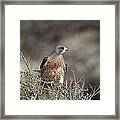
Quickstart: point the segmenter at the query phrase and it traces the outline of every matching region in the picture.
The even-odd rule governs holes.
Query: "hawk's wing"
[[[47,61],[48,57],[44,57],[40,66],[40,68],[41,70]]]
[[[44,57],[42,60],[42,62],[40,66],[40,69],[36,69],[33,71],[40,73],[41,73],[41,70],[47,61],[48,57]]]

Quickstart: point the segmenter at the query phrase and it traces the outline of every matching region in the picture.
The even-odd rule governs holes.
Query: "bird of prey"
[[[69,50],[65,47],[63,46],[57,46],[53,51],[48,57],[44,57],[40,66],[40,74],[42,75],[40,75],[42,79],[47,81],[50,82],[58,83],[63,84],[64,78],[64,76],[67,70],[67,64],[65,64],[64,59],[62,54],[67,51]]]

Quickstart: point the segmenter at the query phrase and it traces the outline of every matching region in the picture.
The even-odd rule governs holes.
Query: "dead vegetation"
[[[91,84],[86,84],[85,75],[83,74],[78,81],[76,78],[75,73],[75,72],[76,71],[72,70],[73,77],[66,76],[66,79],[64,80],[64,84],[61,86],[52,82],[48,82],[41,79],[38,72],[36,72],[31,68],[31,64],[32,64],[31,60],[26,58],[21,51],[21,58],[24,62],[25,70],[20,72],[20,100],[90,100],[97,95],[100,94],[100,87],[94,88],[96,87],[89,85]]]

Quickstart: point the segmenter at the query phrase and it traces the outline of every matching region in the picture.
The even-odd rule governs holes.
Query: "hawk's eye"
[[[55,50],[55,51],[57,54],[61,54],[65,52],[65,47],[63,46],[58,46]]]
[[[59,51],[61,54],[64,49],[64,47],[60,47],[59,50]]]
[[[63,49],[64,51],[64,47],[60,47],[61,52]]]

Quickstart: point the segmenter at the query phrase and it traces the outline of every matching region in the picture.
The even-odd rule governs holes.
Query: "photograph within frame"
[[[20,84],[20,99],[23,100],[100,100],[100,20],[20,20],[20,41],[21,45],[20,50],[21,48],[21,69],[20,73],[21,77]]]

